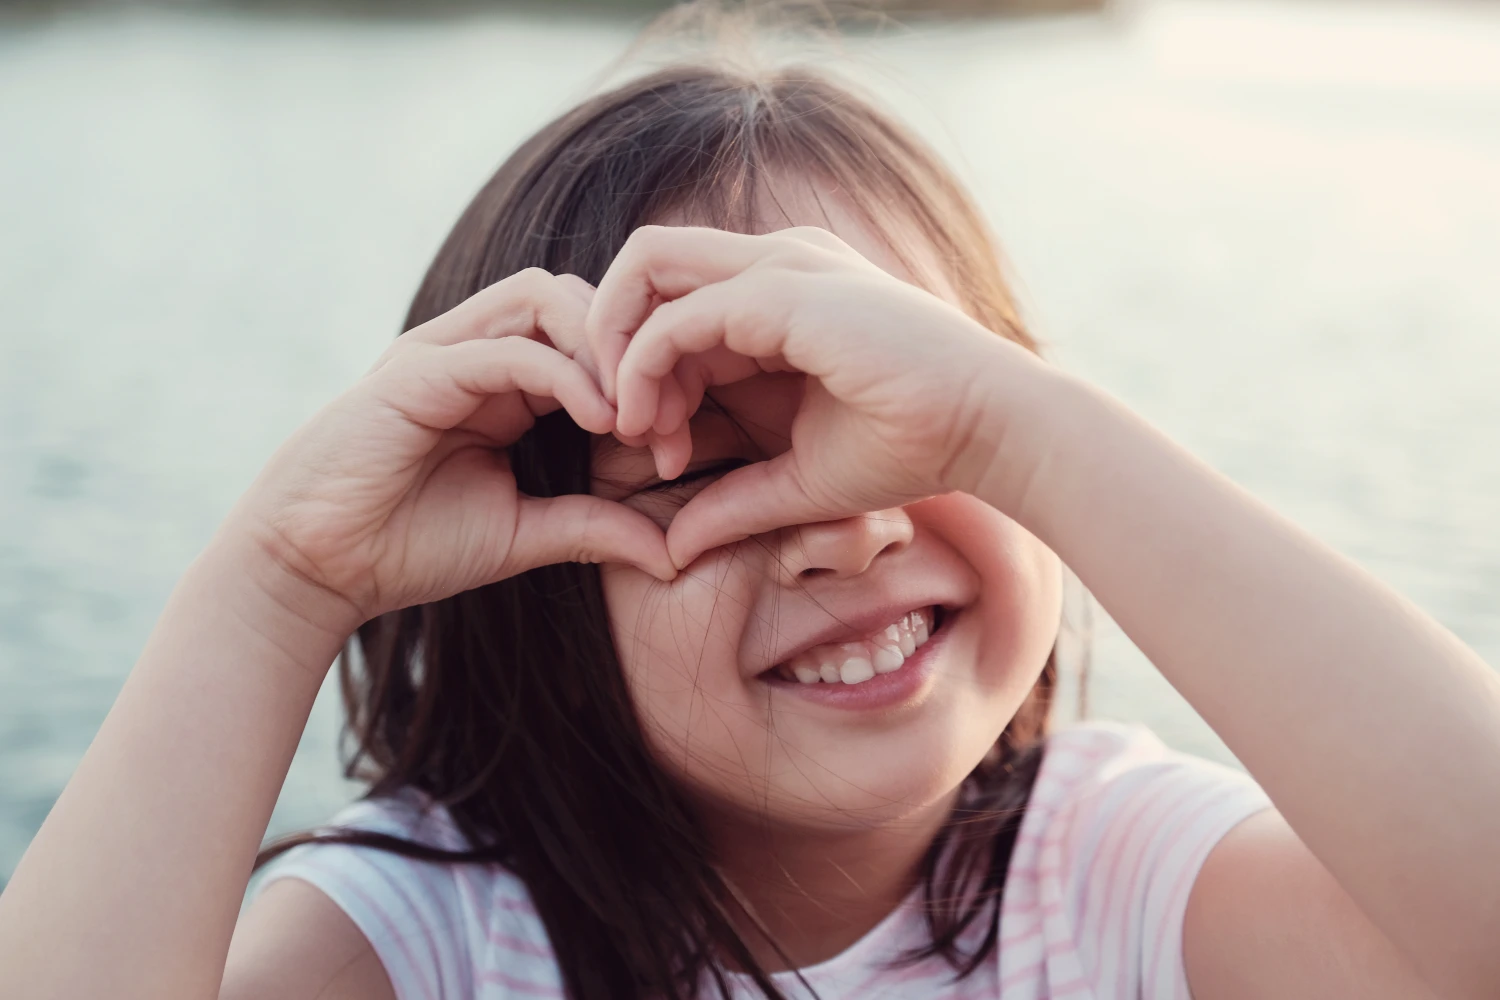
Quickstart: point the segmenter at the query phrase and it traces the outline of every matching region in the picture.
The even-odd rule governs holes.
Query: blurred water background
[[[632,24],[540,8],[508,13],[469,9],[435,18],[124,8],[0,20],[0,880],[10,871],[105,714],[175,579],[283,436],[361,373],[393,334],[424,265],[469,195],[523,135],[583,95],[634,34]],[[953,159],[978,194],[1015,262],[1033,320],[1061,362],[1101,382],[1213,463],[1431,611],[1493,663],[1500,663],[1500,391],[1500,8],[1479,4],[1204,3],[1136,2],[1104,16],[925,24],[846,41],[848,71],[888,96]],[[1092,713],[1150,723],[1173,745],[1225,760],[1228,751],[1107,620],[1096,635]],[[273,833],[318,822],[353,793],[336,771],[337,707],[324,691],[273,821]]]

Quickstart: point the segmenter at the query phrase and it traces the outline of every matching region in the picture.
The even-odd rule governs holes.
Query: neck
[[[917,813],[875,828],[811,831],[768,823],[763,817],[717,815],[705,818],[722,874],[749,915],[737,915],[738,931],[761,967],[769,971],[806,967],[832,958],[859,940],[897,907],[916,884],[922,859],[951,812],[951,795]]]

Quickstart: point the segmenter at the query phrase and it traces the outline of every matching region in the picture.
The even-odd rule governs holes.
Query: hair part
[[[456,853],[362,831],[322,831],[284,839],[263,851],[258,864],[302,842],[359,844],[435,863],[501,864],[524,880],[548,934],[569,996],[578,1000],[655,996],[683,1000],[696,995],[706,978],[727,998],[726,964],[748,974],[768,998],[783,996],[735,928],[742,909],[721,876],[688,797],[653,759],[618,663],[597,566],[569,564],[544,567],[434,603],[386,614],[363,625],[338,665],[347,720],[347,775],[369,782],[370,798],[415,789],[448,811],[472,849]],[[963,189],[921,142],[853,92],[818,72],[790,68],[758,75],[706,65],[679,65],[652,73],[584,102],[539,131],[506,160],[470,203],[435,257],[406,316],[406,330],[442,314],[492,283],[530,266],[577,275],[596,285],[633,229],[673,214],[743,232],[764,214],[760,200],[769,176],[812,176],[832,184],[880,233],[910,236],[935,253],[964,310],[996,333],[1036,350],[1017,314],[991,237]],[[926,854],[920,874],[931,943],[897,962],[941,956],[965,977],[998,948],[999,906],[1012,849],[1040,760],[1056,675],[1055,648],[1038,682],[989,755],[965,781],[951,819]],[[519,490],[543,497],[591,490],[591,437],[560,411],[543,418],[509,450]]]

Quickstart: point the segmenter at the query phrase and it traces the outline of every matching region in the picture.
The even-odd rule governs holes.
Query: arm
[[[1012,433],[1001,437],[993,472],[980,481],[979,495],[1014,516],[1063,557],[1135,643],[1198,710],[1274,799],[1290,826],[1372,922],[1443,996],[1480,998],[1500,994],[1500,953],[1493,944],[1500,925],[1500,678],[1475,654],[1415,607],[1212,471],[1104,393],[1060,374],[1036,374],[1028,391],[1036,418],[1019,422],[1014,398],[1004,403]],[[1261,848],[1295,863],[1296,847]],[[1035,470],[1018,485],[1013,469]],[[995,383],[1016,386],[1012,369]]]
[[[112,711],[21,862],[0,904],[0,995],[29,998],[97,996],[208,997],[216,995],[232,928],[257,849],[325,670],[341,645],[342,636],[312,623],[295,609],[326,608],[327,598],[226,538],[211,545],[181,580]]]
[[[317,888],[291,877],[271,883],[252,903],[233,934],[219,1000],[396,1000],[391,980],[370,942],[345,912]]]
[[[449,312],[402,335],[366,377],[315,416],[278,451],[174,592],[151,639],[89,750],[23,858],[0,901],[0,996],[42,1000],[103,996],[124,1000],[201,1000],[218,995],[232,930],[255,853],[318,688],[342,641],[360,623],[390,610],[424,604],[557,561],[628,562],[669,580],[673,574],[660,530],[641,513],[585,494],[537,499],[518,493],[505,451],[543,414],[563,408],[586,430],[611,432],[615,413],[578,360],[587,298],[573,280],[532,269],[496,283]]]
[[[1268,791],[1297,835],[1289,841],[1274,821],[1246,826],[1210,864],[1194,913],[1215,914],[1213,893],[1232,891],[1237,878],[1325,873],[1369,921],[1361,924],[1337,906],[1310,933],[1334,936],[1358,954],[1392,947],[1443,997],[1500,996],[1500,719],[1500,679],[1464,645],[1409,603],[1248,496],[1102,392],[1062,374],[939,299],[879,269],[827,232],[800,228],[753,236],[690,228],[643,227],[632,236],[599,286],[587,323],[606,385],[617,393],[619,431],[673,433],[685,419],[667,403],[669,382],[694,405],[706,386],[730,383],[761,370],[796,370],[811,376],[791,429],[791,449],[723,476],[688,501],[669,526],[668,547],[677,566],[686,566],[709,548],[785,525],[832,520],[953,491],[975,494],[1026,526],[1070,565],[1129,635],[1216,730]],[[1305,878],[1292,898],[1257,897],[1263,915],[1280,918],[1330,884]],[[1334,977],[1323,995],[1348,995],[1361,984]],[[1225,975],[1247,984],[1264,970],[1230,966]],[[1270,962],[1288,957],[1273,946],[1253,955]]]
[[[1410,963],[1375,926],[1317,858],[1309,852],[1278,812],[1271,808],[1249,818],[1225,835],[1212,850],[1194,881],[1183,922],[1182,953],[1187,978],[1196,1000],[1325,1000],[1332,997],[1356,997],[1360,1000],[1438,1000],[1439,995],[1418,976]]]

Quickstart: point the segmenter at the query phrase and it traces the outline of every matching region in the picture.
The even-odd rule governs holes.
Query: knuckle
[[[591,297],[595,290],[594,286],[580,276],[572,273],[562,273],[554,276],[555,282],[574,293],[586,298]]]
[[[806,269],[823,269],[833,265],[836,260],[854,252],[839,236],[824,228],[813,226],[803,226],[783,231],[790,235],[790,242],[796,245],[790,251],[797,267]]]
[[[627,239],[625,249],[647,257],[659,252],[670,238],[671,228],[657,224],[646,224],[636,228]]]
[[[552,274],[540,266],[530,266],[517,271],[507,281],[527,291],[538,291],[550,287],[555,280]]]
[[[406,350],[411,341],[399,337],[380,354],[366,371],[366,376],[372,375],[384,367],[395,357]]]
[[[810,243],[821,244],[829,234],[827,230],[816,226],[803,225],[789,228],[781,231],[788,237]]]
[[[659,303],[652,309],[648,324],[643,324],[642,328],[637,331],[637,336],[644,334],[649,337],[652,331],[670,328],[678,324],[686,314],[691,304],[684,299],[671,299]]]
[[[786,231],[790,235],[802,243],[821,249],[834,249],[844,246],[843,241],[828,229],[816,226],[799,226]]]
[[[502,283],[507,286],[508,298],[518,298],[523,302],[530,304],[533,310],[538,300],[548,300],[556,297],[559,287],[555,276],[540,266],[531,266],[516,272]]]
[[[433,348],[428,344],[418,341],[409,341],[399,349],[389,349],[368,375],[377,379],[389,380],[399,378],[417,366],[423,364]]]

